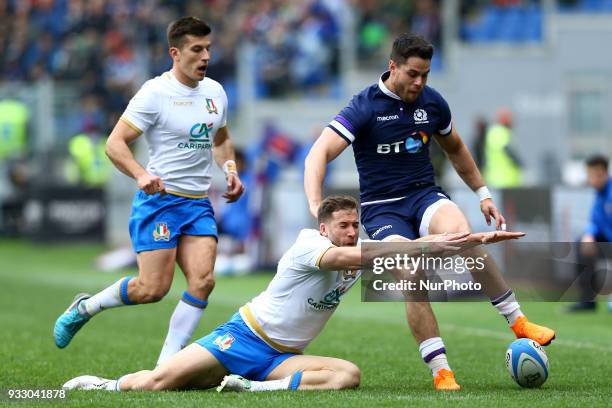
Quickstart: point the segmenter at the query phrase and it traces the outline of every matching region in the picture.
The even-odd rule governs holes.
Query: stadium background
[[[0,106],[0,197],[1,321],[5,326],[0,349],[6,362],[0,388],[20,384],[54,386],[90,367],[115,374],[152,362],[165,330],[165,318],[153,321],[154,310],[119,311],[125,331],[146,321],[148,339],[135,355],[139,342],[124,342],[118,347],[101,332],[118,324],[104,316],[85,338],[105,351],[93,356],[87,343],[73,346],[84,353],[69,364],[51,347],[50,332],[53,319],[74,292],[99,289],[123,272],[134,272],[126,225],[135,183],[112,168],[99,181],[85,182],[70,147],[75,135],[83,133],[96,142],[108,134],[133,93],[147,79],[170,68],[164,31],[169,21],[183,14],[200,16],[213,26],[213,56],[207,75],[223,84],[230,100],[230,129],[236,145],[245,153],[249,197],[233,208],[214,200],[223,236],[217,270],[218,275],[270,270],[300,228],[312,226],[301,184],[304,157],[315,137],[355,92],[374,82],[385,69],[393,37],[408,30],[426,36],[437,47],[428,84],[441,91],[451,106],[455,125],[470,149],[475,145],[479,117],[493,123],[496,109],[504,105],[514,110],[514,146],[524,162],[524,184],[515,189],[493,192],[514,230],[525,230],[532,242],[573,241],[586,223],[593,195],[586,186],[582,160],[593,153],[612,154],[612,52],[612,0],[466,0],[462,1],[284,0],[252,1],[0,0],[0,101],[22,102],[28,115],[25,144],[8,151],[10,131]],[[564,373],[555,372],[541,394],[517,394],[502,369],[504,343],[511,341],[493,310],[480,319],[467,318],[489,307],[481,304],[466,305],[464,318],[455,318],[452,305],[438,305],[442,327],[466,365],[463,376],[487,390],[459,401],[481,403],[491,397],[505,403],[529,403],[536,397],[543,403],[588,402],[596,405],[610,399],[609,390],[597,386],[612,374],[605,361],[612,354],[610,316],[602,312],[580,319],[559,314],[562,305],[537,303],[531,307],[538,319],[554,318],[565,337],[551,359]],[[422,384],[425,370],[405,374],[417,363],[398,305],[362,305],[355,292],[311,351],[357,359],[367,379],[361,396],[362,402],[379,398],[379,390],[392,402],[411,400],[409,387],[387,385],[384,364],[398,364],[390,357],[397,349],[411,357],[392,374]],[[198,332],[203,333],[230,315],[231,310],[261,290],[271,275],[221,278],[213,295],[220,305],[205,318]],[[438,179],[466,212],[475,230],[487,229],[474,198],[442,158]],[[331,167],[326,190],[356,193],[357,179],[350,148]],[[582,394],[567,394],[574,378],[582,373],[603,378],[590,383]],[[415,402],[445,402],[444,398],[430,395],[428,383],[417,388]],[[403,336],[387,343],[368,332],[372,326],[384,333],[390,326]],[[486,363],[466,357],[482,351],[472,339],[502,350],[483,352]],[[151,308],[169,317],[174,301],[168,299]],[[21,341],[30,351],[24,362],[15,357]],[[132,356],[126,364],[105,354],[116,352]],[[223,188],[223,177],[214,169],[217,197]],[[147,151],[139,141],[134,150],[144,163]],[[170,298],[177,297],[182,283],[178,278]],[[345,342],[353,337],[362,339],[349,347]],[[584,366],[572,372],[574,361]],[[229,399],[234,405],[250,401]],[[348,320],[354,329],[344,330]],[[377,321],[385,312],[390,318]],[[40,375],[39,383],[29,375]]]

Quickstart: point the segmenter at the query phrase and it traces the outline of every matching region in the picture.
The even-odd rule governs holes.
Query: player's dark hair
[[[411,57],[418,57],[427,60],[431,60],[433,56],[434,50],[433,46],[431,43],[421,36],[404,33],[397,37],[393,44],[390,59],[399,65],[403,64]]]
[[[317,217],[319,223],[325,222],[331,218],[332,214],[337,211],[342,210],[348,210],[357,209],[358,203],[353,197],[344,195],[342,196],[331,196],[324,199],[320,205],[318,210]]]
[[[174,21],[168,26],[167,35],[168,43],[170,47],[175,47],[180,49],[184,43],[187,35],[192,35],[198,37],[203,37],[208,35],[211,33],[211,29],[208,24],[196,17],[191,16],[187,16]]]
[[[601,167],[608,171],[609,165],[609,161],[607,157],[603,155],[597,154],[590,157],[586,160],[586,165],[589,167]]]

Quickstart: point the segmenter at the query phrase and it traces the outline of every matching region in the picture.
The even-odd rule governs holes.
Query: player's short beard
[[[407,93],[408,87],[403,86],[399,81],[398,82],[394,84],[395,91],[398,96],[405,102],[413,102],[409,100],[408,101],[408,97]]]

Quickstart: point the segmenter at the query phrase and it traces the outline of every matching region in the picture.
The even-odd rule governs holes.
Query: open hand
[[[526,234],[522,232],[495,231],[490,232],[483,232],[470,234],[467,238],[467,241],[477,243],[484,244],[488,244],[495,243],[508,240],[523,238]]]
[[[432,254],[436,255],[452,253],[462,250],[465,244],[470,233],[468,230],[464,232],[436,234],[427,236],[420,239],[419,241],[423,241],[421,248],[423,254]]]

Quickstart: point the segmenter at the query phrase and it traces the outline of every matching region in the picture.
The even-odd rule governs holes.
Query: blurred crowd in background
[[[171,62],[168,56],[165,32],[168,22],[181,15],[198,15],[211,24],[214,36],[213,55],[208,75],[224,85],[233,106],[238,99],[236,78],[241,46],[246,40],[255,47],[255,61],[250,69],[255,71],[257,97],[317,96],[328,97],[338,96],[342,25],[352,24],[355,35],[349,43],[355,47],[357,66],[384,69],[391,39],[400,32],[410,31],[428,38],[437,49],[432,69],[442,69],[442,18],[439,0],[261,0],[249,1],[227,0],[149,0],[0,0],[0,77],[4,81],[34,81],[46,78],[78,82],[80,111],[73,110],[73,115],[63,121],[67,134],[95,130],[108,133],[133,94],[144,81],[169,69]],[[459,3],[461,39],[476,42],[504,41],[511,42],[542,40],[542,6],[540,0],[464,0]],[[612,10],[612,0],[562,0],[556,4],[565,9]]]
[[[0,231],[9,229],[7,219],[14,220],[11,229],[18,232],[30,179],[41,185],[51,184],[59,178],[45,160],[67,161],[59,177],[65,183],[90,188],[104,188],[112,173],[112,165],[104,153],[104,141],[131,98],[144,81],[171,68],[165,31],[169,22],[183,15],[195,15],[207,21],[213,29],[212,57],[207,75],[221,83],[228,94],[231,115],[237,113],[244,82],[239,80],[240,73],[247,69],[254,82],[253,90],[256,102],[264,99],[313,101],[313,105],[322,100],[346,101],[347,89],[341,89],[347,68],[370,78],[386,69],[391,42],[402,31],[425,36],[436,48],[431,70],[442,75],[451,72],[443,57],[455,40],[486,49],[491,43],[502,44],[501,50],[546,43],[544,25],[546,11],[586,13],[612,12],[612,0],[463,0],[451,3],[440,0],[147,0],[0,0],[0,141],[0,213],[5,219]],[[240,203],[218,213],[221,230],[235,237],[239,245],[249,238],[263,237],[261,216],[266,212],[266,198],[282,171],[289,169],[302,173],[303,160],[320,129],[311,131],[305,127],[285,128],[272,121],[248,137],[240,155],[243,178],[249,192]],[[526,151],[515,149],[512,112],[502,110],[475,118],[473,131],[465,130],[472,151],[491,187],[510,188],[523,186]],[[52,82],[55,96],[47,99],[60,106],[53,110],[53,141],[33,153],[33,141],[47,125],[36,120],[44,116],[33,91],[39,84]],[[444,174],[448,162],[435,143],[430,150],[438,178]],[[600,122],[588,114],[584,122],[594,126]],[[445,25],[445,15],[453,14],[452,23]],[[585,112],[597,111],[587,102]],[[31,175],[44,174],[43,179]]]
[[[214,35],[213,56],[208,75],[223,84],[233,105],[237,99],[236,78],[241,46],[245,39],[255,46],[255,64],[256,90],[258,97],[283,97],[295,94],[330,97],[335,92],[339,70],[341,24],[355,24],[358,35],[355,44],[361,62],[385,67],[386,59],[378,58],[388,53],[389,39],[399,32],[409,30],[425,35],[438,47],[440,43],[440,13],[436,0],[420,0],[413,2],[394,0],[267,0],[245,1],[232,0],[148,1],[122,0],[0,0],[0,45],[4,51],[0,55],[0,77],[5,81],[33,81],[49,78],[59,81],[78,81],[81,112],[77,112],[66,123],[68,133],[98,129],[107,134],[132,96],[144,80],[170,69],[165,30],[169,22],[181,15],[194,15],[203,18],[212,26]]]

